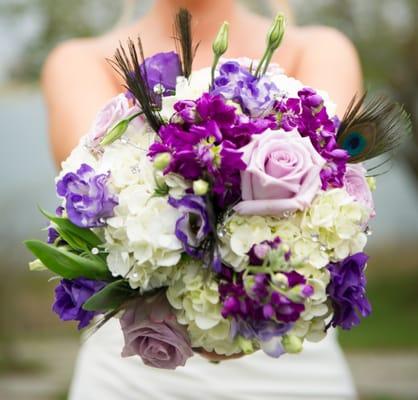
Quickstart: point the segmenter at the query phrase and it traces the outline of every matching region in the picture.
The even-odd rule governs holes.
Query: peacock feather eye
[[[401,106],[382,97],[374,97],[367,99],[365,93],[358,101],[355,97],[351,102],[344,117],[341,122],[337,135],[337,142],[339,146],[347,151],[350,157],[349,162],[353,163],[362,162],[379,156],[383,154],[392,152],[397,148],[404,138],[411,131],[411,123],[408,115]]]
[[[359,132],[350,132],[344,139],[342,144],[342,148],[346,150],[351,157],[355,157],[362,153],[366,148],[367,146],[367,139]]]

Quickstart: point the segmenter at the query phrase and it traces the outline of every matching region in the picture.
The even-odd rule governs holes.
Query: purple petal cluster
[[[306,88],[298,92],[298,98],[290,98],[283,100],[277,102],[276,107],[278,114],[278,119],[279,127],[287,131],[298,130],[301,135],[310,138],[313,145],[318,152],[327,162],[321,173],[322,189],[325,190],[330,187],[343,187],[347,161],[349,157],[346,151],[338,147],[336,138],[339,122],[337,118],[330,118],[324,105],[322,97],[316,93],[313,89]]]
[[[268,79],[264,77],[257,78],[246,68],[242,66],[236,61],[228,61],[221,65],[219,69],[219,74],[213,83],[212,94],[220,94],[225,98],[239,103],[245,113],[253,117],[259,117],[268,115],[272,113],[276,101],[274,96],[278,91],[275,85]]]
[[[292,323],[298,320],[305,307],[303,303],[304,299],[310,297],[313,293],[313,289],[302,275],[295,271],[281,273],[287,282],[284,287],[278,288],[275,284],[271,274],[262,270],[258,273],[247,272],[235,273],[228,268],[223,267],[221,283],[219,287],[220,297],[223,305],[222,314],[224,318],[232,317],[235,321],[236,330],[240,332],[245,338],[252,337],[269,339],[277,330],[281,332],[290,329]],[[269,252],[279,249],[280,239],[275,240],[270,242],[266,241],[254,246],[249,253],[252,265],[261,267],[264,263]],[[300,301],[295,301],[294,297],[286,294],[291,292],[299,294]],[[287,253],[285,253],[283,262],[287,262]]]
[[[57,191],[58,195],[65,198],[65,205],[68,218],[76,225],[80,227],[87,228],[99,227],[104,225],[104,219],[112,216],[114,207],[118,204],[116,199],[109,191],[107,187],[108,174],[96,174],[93,168],[86,164],[82,164],[75,173],[71,172],[66,174],[57,184]]]
[[[366,295],[366,285],[365,268],[369,257],[363,253],[358,253],[338,263],[332,263],[328,266],[331,276],[331,282],[327,288],[327,292],[331,300],[334,312],[333,317],[330,323],[333,327],[339,326],[344,329],[348,330],[360,323],[360,315],[364,317],[368,316],[371,312],[371,306]]]
[[[58,314],[61,320],[66,321],[79,321],[78,329],[81,329],[89,325],[90,321],[99,313],[84,310],[82,307],[88,299],[105,287],[105,282],[90,280],[83,278],[76,278],[78,279],[71,280],[63,279],[55,290],[55,302],[53,305],[53,311]]]
[[[239,149],[250,141],[253,134],[261,133],[273,123],[270,119],[251,120],[250,117],[237,115],[235,107],[226,104],[222,96],[217,96],[206,93],[196,101],[181,101],[175,104],[176,114],[172,117],[172,122],[160,129],[159,136],[160,140],[151,145],[149,154],[152,159],[161,153],[170,153],[171,161],[164,173],[174,172],[189,180],[205,179],[210,181],[215,197],[215,204],[224,208],[240,199],[240,171],[244,170],[246,166],[241,158],[242,154]]]
[[[175,94],[177,76],[182,75],[180,59],[177,53],[173,52],[166,52],[164,53],[158,53],[151,57],[145,59],[144,63],[141,66],[141,71],[147,81],[150,90],[154,98],[155,103],[160,106],[161,104],[161,97]]]
[[[168,203],[182,213],[182,217],[177,222],[175,232],[177,238],[182,242],[185,252],[189,255],[196,258],[203,258],[202,251],[200,247],[209,234],[212,230],[209,222],[209,218],[204,198],[200,196],[188,195],[178,200],[171,197],[169,198]]]

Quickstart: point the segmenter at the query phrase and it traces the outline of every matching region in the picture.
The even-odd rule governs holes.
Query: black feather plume
[[[366,161],[383,154],[393,152],[401,143],[405,137],[411,130],[411,122],[409,116],[405,111],[401,105],[392,102],[384,97],[375,97],[368,99],[366,93],[358,100],[355,98],[352,100],[342,121],[337,136],[337,140],[340,147],[348,151],[350,157],[349,162],[354,163]]]
[[[198,47],[198,43],[195,47],[193,43],[192,33],[192,29],[191,25],[192,17],[190,13],[187,9],[180,9],[176,16],[175,20],[174,29],[174,38],[176,42],[176,46],[180,55],[182,67],[182,72],[184,76],[188,78],[192,72],[193,61]]]
[[[144,54],[141,40],[138,36],[138,43],[139,55],[136,47],[133,41],[129,38],[128,45],[128,51],[121,45],[114,55],[114,60],[110,60],[111,66],[117,71],[124,81],[125,86],[138,101],[144,114],[153,130],[157,132],[164,122],[159,112],[158,107],[154,102],[152,94],[148,85],[147,72],[145,67],[140,64],[144,64]]]

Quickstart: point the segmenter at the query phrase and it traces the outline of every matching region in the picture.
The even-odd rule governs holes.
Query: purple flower
[[[309,137],[316,151],[327,161],[320,174],[322,183],[322,189],[325,190],[331,187],[342,187],[348,159],[348,153],[344,150],[339,148],[336,139],[336,135],[339,124],[338,117],[330,118],[323,103],[323,99],[312,88],[306,88],[298,92],[298,98],[290,98],[277,102],[275,107],[278,114],[278,119],[279,127],[287,131],[297,130],[304,137]]]
[[[108,178],[108,174],[96,174],[93,168],[86,164],[82,164],[76,173],[71,172],[66,174],[57,184],[57,191],[58,195],[65,198],[66,211],[69,219],[76,225],[80,227],[87,228],[99,227],[104,225],[104,219],[112,216],[114,207],[118,204],[116,198],[110,194],[106,185]]]
[[[258,340],[263,351],[268,355],[275,358],[278,358],[285,353],[283,346],[282,346],[280,338],[288,332],[292,328],[293,324],[288,324],[277,322],[272,320],[268,321],[246,321],[242,319],[234,320],[231,323],[231,334],[233,338],[240,335],[246,339],[251,340]]]
[[[186,329],[178,323],[176,318],[163,292],[161,292],[152,297],[142,297],[131,303],[124,313],[120,320],[125,342],[122,356],[127,357],[139,355],[145,364],[152,367],[164,369],[174,369],[180,366],[184,366],[188,358],[193,357],[193,353]]]
[[[215,79],[212,91],[213,94],[221,95],[225,98],[239,103],[243,109],[244,112],[253,117],[260,117],[265,116],[271,113],[276,102],[274,94],[278,92],[276,86],[268,79],[264,77],[258,78],[251,74],[248,69],[242,66],[237,61],[227,61],[219,68],[219,76]]]
[[[178,54],[174,52],[167,52],[163,53],[158,53],[151,57],[145,59],[144,63],[141,66],[142,72],[147,80],[148,86],[154,97],[156,104],[161,105],[161,97],[172,95],[175,93],[177,77],[181,75],[181,66]]]
[[[250,265],[259,266],[263,264],[264,260],[268,254],[272,249],[277,249],[281,242],[281,239],[278,237],[271,241],[264,241],[258,244],[253,245],[248,253]]]
[[[212,231],[209,221],[209,218],[204,198],[199,196],[192,195],[188,195],[179,200],[170,197],[168,203],[182,213],[182,217],[177,222],[175,232],[176,236],[183,244],[184,249],[186,253],[193,257],[199,258],[203,257],[202,251],[199,247]]]
[[[57,230],[50,224],[48,227],[47,233],[48,233],[47,243],[50,244],[54,244],[59,237],[59,234]],[[56,215],[61,217],[63,214],[64,208],[62,207],[58,207],[56,210]]]
[[[223,208],[238,201],[240,197],[240,173],[246,166],[242,159],[239,147],[249,142],[252,135],[260,133],[274,123],[271,119],[251,120],[247,117],[237,115],[235,107],[226,104],[223,97],[206,93],[195,101],[181,101],[175,104],[176,113],[173,117],[171,123],[161,128],[159,132],[159,140],[150,146],[149,157],[154,158],[161,153],[170,153],[171,161],[165,171],[166,174],[171,172],[179,174],[188,180],[203,179],[210,182],[215,205]]]
[[[331,281],[327,288],[327,292],[331,300],[334,311],[333,317],[330,323],[334,327],[339,326],[344,329],[348,330],[360,323],[360,319],[359,314],[364,317],[368,316],[371,312],[371,306],[366,295],[366,279],[364,271],[369,257],[363,253],[358,253],[338,263],[332,263],[328,266],[331,276]]]
[[[66,321],[79,321],[78,329],[81,329],[89,325],[90,321],[99,313],[84,310],[82,307],[88,299],[105,287],[106,283],[105,282],[90,280],[83,278],[76,278],[78,279],[71,280],[63,279],[55,290],[55,302],[53,306],[53,311],[58,314],[61,320]]]

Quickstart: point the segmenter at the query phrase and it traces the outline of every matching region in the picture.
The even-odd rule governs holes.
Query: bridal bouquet
[[[30,266],[36,270],[48,269],[61,279],[55,290],[54,310],[62,320],[77,320],[79,328],[85,328],[94,320],[93,329],[97,329],[111,318],[119,318],[125,341],[122,356],[139,355],[145,364],[155,367],[173,369],[183,364],[196,352],[207,351],[227,356],[252,353],[261,349],[272,357],[301,352],[305,340],[316,342],[324,338],[330,327],[351,328],[372,311],[366,295],[365,270],[368,258],[363,251],[370,233],[369,221],[374,215],[372,193],[375,179],[366,177],[367,172],[361,162],[393,150],[408,122],[401,108],[382,99],[354,101],[341,121],[335,114],[335,106],[327,95],[287,76],[271,60],[284,35],[283,16],[276,18],[267,37],[267,48],[261,61],[222,58],[228,46],[228,24],[223,25],[213,45],[215,63],[210,67],[192,72],[192,62],[196,48],[192,43],[189,12],[181,10],[176,19],[178,52],[160,53],[145,59],[140,41],[118,50],[113,64],[125,81],[126,91],[113,99],[100,111],[90,131],[63,164],[55,183],[60,204],[55,214],[44,213],[49,220],[48,242],[30,241],[25,243],[37,258]]]

